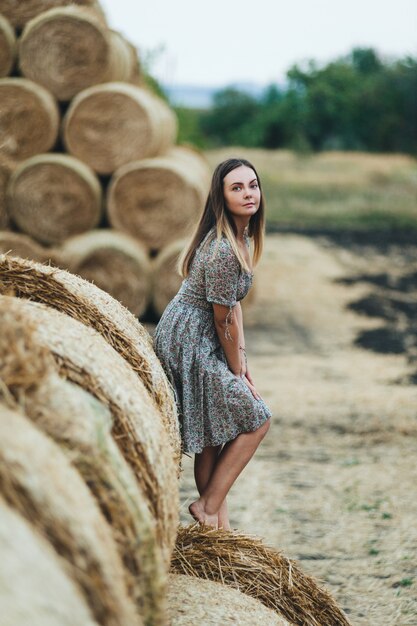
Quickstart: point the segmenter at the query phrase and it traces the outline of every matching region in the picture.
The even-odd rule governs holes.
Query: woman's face
[[[261,194],[256,175],[252,169],[244,165],[241,165],[230,172],[224,177],[223,184],[223,190],[226,203],[229,210],[234,216],[238,217],[245,216],[250,217],[257,212],[260,202]]]

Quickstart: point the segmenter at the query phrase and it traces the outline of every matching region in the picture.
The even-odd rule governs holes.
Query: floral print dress
[[[230,370],[215,327],[212,303],[218,303],[229,307],[229,315],[236,303],[244,298],[251,287],[253,274],[243,270],[227,238],[223,234],[215,259],[210,260],[217,245],[214,226],[197,248],[188,276],[184,279],[178,292],[165,309],[154,332],[153,339],[154,349],[173,387],[179,414],[183,448],[185,453],[200,453],[204,447],[220,445],[234,439],[241,433],[256,430],[273,414],[263,400],[255,398],[244,381]],[[245,235],[248,248],[250,238]]]

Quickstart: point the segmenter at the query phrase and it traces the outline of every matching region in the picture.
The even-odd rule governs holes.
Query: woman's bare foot
[[[229,521],[227,504],[226,500],[224,500],[219,510],[218,517],[218,528],[221,528],[225,530],[231,530],[230,524]]]
[[[189,505],[189,511],[193,518],[197,521],[201,523],[206,525],[211,526],[217,529],[218,527],[218,513],[210,514],[206,513],[202,500],[200,498]]]

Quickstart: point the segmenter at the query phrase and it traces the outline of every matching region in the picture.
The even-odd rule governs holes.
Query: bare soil
[[[312,238],[288,233],[268,235],[262,261],[255,270],[253,297],[243,302],[248,362],[258,390],[273,411],[273,423],[266,439],[231,491],[229,499],[232,526],[260,537],[299,562],[303,569],[325,583],[355,625],[406,626],[417,623],[417,386],[412,382],[416,368],[411,337],[401,351],[372,351],[357,341],[364,332],[386,328],[388,323],[402,329],[408,321],[398,316],[388,320],[351,305],[363,299],[382,296],[374,291],[385,286],[362,278],[366,275],[410,275],[417,270],[417,250],[394,245],[384,250],[364,245],[347,247],[332,243],[327,237]],[[187,505],[196,495],[190,458],[185,457],[181,484],[182,522],[190,522]],[[415,291],[409,291],[405,300],[416,303]]]

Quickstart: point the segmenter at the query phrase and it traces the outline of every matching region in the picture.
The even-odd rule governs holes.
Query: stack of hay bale
[[[94,282],[121,301],[137,316],[142,316],[153,301],[158,315],[172,296],[172,289],[164,294],[158,282],[160,254],[173,245],[177,256],[181,246],[178,241],[187,236],[202,208],[208,190],[209,168],[201,154],[188,146],[176,146],[177,122],[175,114],[165,102],[147,87],[135,48],[119,33],[110,28],[98,3],[92,0],[83,0],[73,3],[63,0],[30,0],[20,3],[10,0],[0,0],[0,232],[0,250],[35,260],[51,261]],[[170,263],[163,270],[172,274],[169,282],[179,288],[181,280]]]

